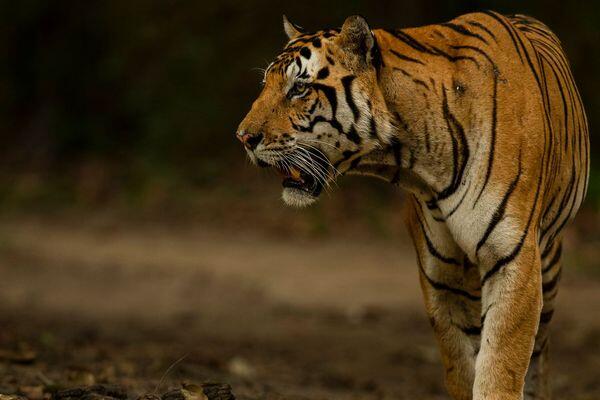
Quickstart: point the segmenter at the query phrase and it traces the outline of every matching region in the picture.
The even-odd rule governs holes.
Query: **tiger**
[[[340,28],[307,32],[284,17],[284,29],[289,39],[283,50],[265,70],[262,90],[235,132],[253,163],[273,169],[282,176],[282,199],[289,206],[304,207],[316,202],[321,192],[342,175],[369,175],[386,181],[406,191],[406,223],[415,248],[424,303],[440,352],[446,389],[454,400],[484,400],[550,399],[548,368],[549,328],[561,275],[563,231],[580,207],[587,190],[589,170],[588,120],[568,62],[558,38],[545,24],[529,16],[484,11],[466,14],[444,23],[405,29],[371,29],[363,16],[349,16]]]

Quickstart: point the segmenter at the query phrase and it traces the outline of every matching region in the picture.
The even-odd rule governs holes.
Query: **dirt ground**
[[[162,393],[185,382],[198,383],[212,381],[229,383],[238,399],[446,399],[438,353],[422,306],[413,252],[404,238],[377,240],[357,236],[310,239],[202,228],[185,229],[162,226],[139,227],[97,223],[84,219],[61,223],[21,218],[0,221],[0,393],[42,398],[60,389],[100,383],[120,384],[132,399],[147,393]],[[566,266],[552,336],[552,383],[556,399],[600,399],[600,276],[584,274]]]

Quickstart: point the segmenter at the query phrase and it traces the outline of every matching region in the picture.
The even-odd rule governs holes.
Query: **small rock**
[[[243,358],[239,357],[233,357],[228,364],[228,371],[232,374],[242,378],[249,379],[255,376],[255,369],[250,365],[248,361]]]
[[[235,400],[235,397],[232,392],[231,388],[228,384],[214,383],[204,383],[200,385],[190,384],[183,383],[181,389],[174,389],[162,395],[162,400]]]
[[[231,386],[227,384],[211,383],[203,383],[201,387],[206,400],[236,400],[231,390]]]
[[[24,397],[19,396],[15,395],[12,395],[0,394],[0,400],[28,400]]]

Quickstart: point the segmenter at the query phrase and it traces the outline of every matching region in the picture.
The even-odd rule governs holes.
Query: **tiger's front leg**
[[[498,246],[498,248],[513,248],[508,254],[498,257],[490,256],[482,262],[481,270],[482,282],[482,325],[481,348],[476,361],[473,394],[474,400],[522,400],[525,377],[533,349],[542,306],[541,263],[539,249],[532,239],[526,237],[523,242],[513,247],[507,246]]]
[[[452,238],[445,224],[436,214],[440,210],[428,210],[425,204],[413,199],[409,207],[408,224],[418,257],[421,284],[428,316],[436,336],[441,354],[445,372],[445,381],[448,391],[454,400],[472,400],[473,386],[475,375],[475,360],[479,347],[481,305],[480,300],[479,272],[475,266],[470,264]]]

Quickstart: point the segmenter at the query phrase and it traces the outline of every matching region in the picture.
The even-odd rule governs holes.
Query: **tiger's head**
[[[358,16],[349,17],[340,29],[331,29],[306,34],[284,17],[284,29],[290,40],[282,51],[265,71],[262,91],[239,126],[236,136],[243,143],[252,162],[263,167],[274,167],[283,177],[283,200],[288,205],[300,207],[314,203],[324,187],[328,186],[339,175],[349,170],[358,158],[390,142],[392,124],[380,89],[377,83],[380,55],[376,40],[365,20]]]

